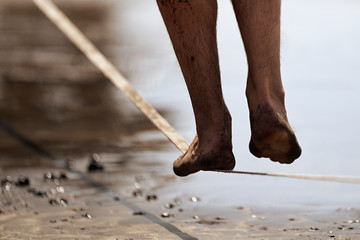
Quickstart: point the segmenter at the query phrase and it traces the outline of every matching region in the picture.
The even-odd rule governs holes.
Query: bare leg
[[[217,4],[215,0],[157,0],[158,5],[169,34],[184,77],[188,88],[195,116],[196,122],[197,135],[186,153],[174,162],[174,172],[181,177],[202,170],[228,170],[233,169],[235,162],[232,151],[231,132],[231,117],[224,102],[222,94],[220,76],[216,37]]]
[[[232,0],[233,5],[243,40],[248,60],[249,71],[246,92],[250,114],[250,119],[252,135],[249,146],[251,153],[258,157],[266,157],[281,163],[291,163],[301,155],[301,149],[296,139],[295,135],[288,122],[286,112],[284,101],[284,91],[281,80],[280,65],[280,12],[281,0]]]

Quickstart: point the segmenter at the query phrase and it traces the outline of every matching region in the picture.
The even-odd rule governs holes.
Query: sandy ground
[[[173,175],[169,158],[173,158],[175,150],[167,141],[101,74],[42,14],[30,1],[9,1],[0,1],[0,178],[1,182],[0,203],[0,239],[216,239],[360,239],[360,210],[352,207],[326,210],[322,208],[286,207],[236,204],[228,205],[214,201],[206,194],[197,195],[190,189],[194,179],[179,179]],[[127,6],[126,2],[98,1],[56,1],[64,11],[111,60],[116,61],[116,57],[112,49],[115,44],[122,47],[122,39],[114,39],[109,27],[109,11],[116,4]],[[93,159],[98,160],[103,168],[89,172],[90,163]],[[130,76],[133,70],[124,64],[119,67]],[[160,109],[164,117],[171,113],[170,109]]]

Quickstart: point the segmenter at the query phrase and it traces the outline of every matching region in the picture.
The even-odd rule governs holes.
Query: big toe
[[[188,175],[199,171],[199,170],[194,168],[190,162],[184,161],[184,159],[182,159],[186,156],[183,156],[174,161],[173,166],[173,170],[176,175],[182,177],[188,176]]]

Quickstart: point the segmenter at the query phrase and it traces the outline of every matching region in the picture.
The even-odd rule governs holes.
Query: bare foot
[[[221,116],[224,120],[223,125],[216,131],[211,131],[210,127],[199,129],[205,129],[206,133],[202,135],[202,140],[197,134],[193,141],[185,153],[174,162],[173,167],[174,173],[179,176],[185,176],[203,170],[232,170],[235,165],[235,159],[232,150],[232,144],[231,115],[225,106],[224,112]]]
[[[199,145],[199,140],[197,135],[186,152],[174,162],[173,167],[174,173],[179,176],[186,176],[193,173],[197,172],[201,170],[232,170],[235,165],[235,160],[234,156],[232,152],[232,145],[224,142],[220,142],[216,146],[215,144],[213,149],[208,152],[204,152],[200,150]]]
[[[259,105],[255,111],[250,113],[250,119],[252,135],[249,145],[250,152],[255,156],[259,158],[264,157],[276,162],[290,164],[301,155],[301,148],[298,143],[295,135],[287,120],[286,113],[280,113],[275,111],[269,106],[263,106]]]

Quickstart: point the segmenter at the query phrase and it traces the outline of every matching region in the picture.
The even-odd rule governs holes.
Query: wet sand
[[[320,197],[319,189],[357,189],[356,185],[342,185],[330,183],[304,183],[299,180],[282,180],[257,177],[229,176],[216,173],[202,173],[186,178],[177,178],[171,171],[172,160],[180,153],[138,111],[29,1],[9,1],[0,2],[0,152],[0,239],[220,239],[360,239],[360,209],[357,200],[331,203],[331,190]],[[188,126],[177,115],[172,104],[179,100],[179,95],[164,104],[164,92],[148,91],[165,86],[172,88],[162,80],[175,72],[174,79],[181,79],[178,70],[173,70],[174,63],[169,64],[170,70],[156,71],[156,67],[168,61],[158,47],[152,47],[139,37],[139,31],[133,31],[139,24],[130,12],[137,10],[140,15],[146,9],[153,11],[155,6],[143,1],[133,4],[127,1],[81,1],[55,1],[84,32],[154,104],[157,109],[189,139],[194,133],[183,128]],[[94,153],[98,154],[102,169],[89,172],[88,167]],[[319,205],[313,205],[311,200],[304,204],[292,199],[299,196],[302,191],[303,197],[312,196]],[[339,199],[337,195],[350,196],[349,191],[333,192],[334,198]],[[280,190],[263,190],[278,185]],[[159,47],[170,50],[169,44]],[[176,102],[185,107],[190,103]]]

